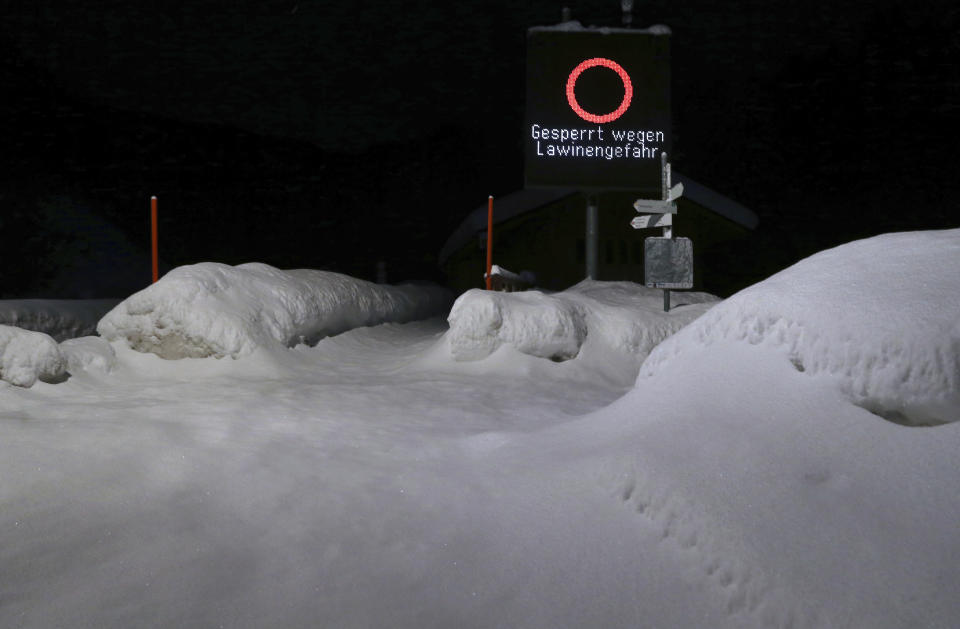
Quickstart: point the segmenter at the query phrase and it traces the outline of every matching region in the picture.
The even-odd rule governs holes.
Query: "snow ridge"
[[[176,268],[158,282],[126,299],[104,317],[97,326],[98,333],[109,341],[124,339],[133,349],[171,359],[190,357],[242,357],[261,347],[314,343],[321,338],[357,327],[390,322],[405,322],[442,314],[451,301],[448,291],[435,285],[380,285],[332,272],[306,269],[280,270],[262,263],[249,263],[236,266],[206,262]]]
[[[4,325],[0,325],[0,379],[16,386],[31,387],[39,380],[46,382],[57,382],[65,376],[66,361],[56,341],[46,334]]]
[[[738,293],[652,353],[641,368],[640,379],[649,377],[674,356],[713,344],[722,339],[779,347],[798,371],[833,378],[853,403],[889,420],[908,425],[933,425],[960,420],[960,230],[943,231],[889,234],[855,242],[815,254],[768,279]]]
[[[86,371],[94,371],[102,373],[109,373],[113,371],[117,362],[115,350],[106,340],[95,336],[88,336],[77,338],[69,339],[60,343],[60,349],[67,363],[67,370],[71,375]]]
[[[450,330],[448,334],[451,353],[456,360],[467,361],[486,358],[502,345],[510,345],[524,354],[560,361],[576,358],[587,343],[602,346],[604,350],[642,360],[653,347],[710,308],[718,299],[705,293],[676,293],[674,299],[676,308],[664,313],[662,291],[629,282],[604,282],[585,280],[563,292],[549,293],[534,291],[503,293],[475,289],[466,292],[456,301],[449,316]]]

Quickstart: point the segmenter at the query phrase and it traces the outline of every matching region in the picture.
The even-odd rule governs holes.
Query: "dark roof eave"
[[[759,221],[758,216],[748,208],[674,170],[672,177],[675,183],[683,183],[684,189],[683,196],[703,207],[720,215],[750,230],[755,229]],[[578,193],[578,189],[568,188],[524,188],[494,200],[494,223],[500,223],[558,200]],[[438,263],[442,266],[451,255],[487,227],[487,205],[485,204],[472,211],[449,237],[440,251],[438,257]]]

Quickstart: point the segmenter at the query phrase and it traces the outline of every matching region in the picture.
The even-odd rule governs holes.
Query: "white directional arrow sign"
[[[670,189],[668,196],[667,201],[674,201],[678,199],[683,193],[683,186],[682,182],[679,182]]]
[[[635,217],[631,221],[631,227],[638,229],[662,227],[672,226],[672,214],[649,214]]]
[[[637,211],[642,213],[669,214],[677,213],[677,204],[671,201],[658,200],[638,199],[634,202],[633,206]]]
[[[666,200],[638,199],[634,202],[633,206],[637,211],[642,213],[671,214],[677,213],[677,206],[675,201],[681,197],[683,193],[683,183],[677,183],[671,187]]]

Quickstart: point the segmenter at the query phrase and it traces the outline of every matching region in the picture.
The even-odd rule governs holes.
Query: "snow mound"
[[[487,357],[503,344],[511,345],[524,354],[565,361],[576,356],[587,334],[586,324],[583,315],[575,305],[537,291],[504,293],[474,289],[463,294],[455,303],[448,318],[451,354],[458,360],[477,360]]]
[[[449,304],[450,295],[444,288],[432,285],[380,285],[332,272],[305,269],[281,270],[262,263],[249,263],[236,266],[207,262],[174,269],[158,282],[124,300],[99,322],[97,330],[106,340],[124,339],[134,350],[154,353],[169,360],[190,357],[243,357],[260,347],[287,346],[315,342],[321,338],[357,327],[392,322],[404,322],[441,315]]]
[[[46,334],[4,325],[0,325],[0,379],[17,386],[30,387],[38,380],[46,382],[57,382],[65,376],[66,362],[55,340]]]
[[[110,373],[116,365],[116,354],[112,346],[103,338],[92,336],[87,336],[79,338],[69,339],[60,344],[60,349],[64,356],[67,364],[67,371],[72,374],[82,371],[98,371],[102,373]]]
[[[118,303],[118,299],[62,300],[38,299],[24,299],[22,300],[0,300],[0,324],[18,327],[47,334],[59,342],[72,338],[87,336],[95,334],[97,323],[106,313]]]
[[[651,353],[641,369],[640,379],[651,376],[674,357],[724,339],[776,346],[798,371],[834,379],[851,402],[891,421],[908,425],[932,425],[960,421],[960,229],[888,234],[846,244],[814,255],[733,296]]]
[[[525,354],[560,361],[576,358],[586,344],[597,344],[608,350],[642,359],[659,343],[710,308],[718,299],[705,293],[674,293],[671,312],[663,312],[663,291],[628,282],[604,282],[585,280],[562,292],[549,294],[537,291],[502,293],[474,289],[466,292],[455,302],[448,319],[450,326],[448,337],[450,352],[456,360],[467,361],[486,358],[502,345],[509,345]]]

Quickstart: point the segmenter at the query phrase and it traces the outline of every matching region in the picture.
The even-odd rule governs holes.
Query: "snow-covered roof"
[[[660,24],[653,25],[642,29],[617,27],[609,27],[593,26],[585,27],[579,20],[569,20],[554,25],[529,27],[528,32],[537,31],[551,31],[578,32],[583,31],[607,33],[640,33],[656,35],[672,35],[670,27]]]
[[[759,221],[757,215],[747,207],[684,175],[673,170],[672,177],[673,183],[683,183],[683,196],[700,205],[732,221],[749,229],[754,229]],[[578,193],[577,189],[567,188],[551,189],[525,188],[495,199],[494,222],[500,223],[559,200]],[[449,237],[439,253],[438,259],[441,266],[457,250],[485,229],[487,225],[487,204],[483,204],[470,213]]]

